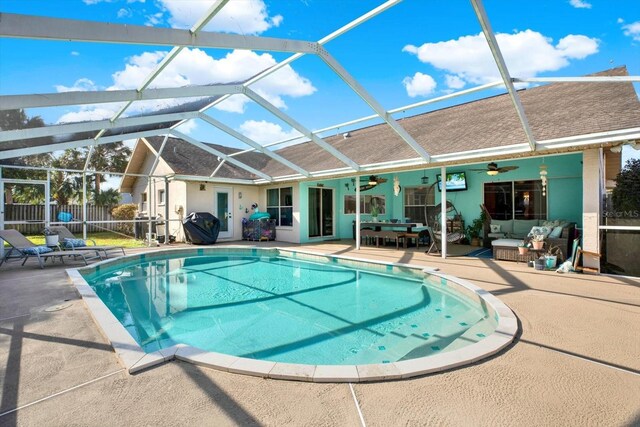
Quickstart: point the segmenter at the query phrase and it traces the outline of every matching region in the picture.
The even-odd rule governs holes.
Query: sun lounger
[[[40,246],[36,245],[29,240],[17,230],[10,229],[8,230],[0,230],[0,239],[6,242],[10,245],[5,254],[0,261],[0,266],[6,261],[13,259],[19,260],[23,259],[22,265],[24,265],[29,258],[37,258],[40,268],[44,268],[44,264],[48,258],[57,258],[64,263],[63,257],[68,257],[81,258],[87,265],[87,259],[83,254],[75,252],[54,251],[46,246]]]
[[[87,246],[78,246],[78,244],[81,239],[76,238],[72,232],[64,226],[52,226],[48,229],[59,234],[60,244],[63,250],[84,251],[89,251],[94,252],[102,258],[102,254],[104,254],[104,258],[108,258],[108,252],[121,251],[122,255],[126,255],[123,246],[116,246],[96,245],[95,241],[91,239],[87,239],[81,243]],[[87,242],[92,242],[92,244],[87,244]]]

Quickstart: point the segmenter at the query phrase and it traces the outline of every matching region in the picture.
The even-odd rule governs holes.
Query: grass
[[[134,239],[132,236],[128,238],[121,235],[109,232],[96,232],[92,233],[88,233],[86,238],[94,240],[97,245],[112,246],[122,246],[126,248],[134,248],[146,246],[143,241]],[[44,235],[30,235],[32,236],[25,236],[36,245],[45,245],[45,240]]]

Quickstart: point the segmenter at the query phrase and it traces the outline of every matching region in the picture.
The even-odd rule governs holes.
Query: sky
[[[500,79],[470,1],[406,0],[325,45],[326,50],[387,110]],[[640,75],[640,0],[562,0],[535,2],[516,0],[485,0],[485,8],[512,77],[578,76],[626,65],[630,75]],[[171,48],[165,47],[12,39],[0,38],[0,95],[137,88]],[[204,30],[242,34],[316,41],[383,3],[379,0],[231,0]],[[372,110],[316,56],[306,55],[251,87],[308,129],[315,130],[372,114]],[[0,12],[158,27],[189,28],[202,16],[214,0],[0,0]],[[283,53],[187,48],[160,74],[150,87],[177,87],[244,80],[290,56]],[[208,114],[262,144],[298,135],[295,130],[240,94],[208,110]],[[39,115],[50,124],[110,118],[119,108],[119,104],[30,109],[27,115]],[[242,144],[202,121],[191,120],[178,129],[200,140],[245,148]],[[400,113],[397,118],[501,93],[504,89],[492,89],[479,94]],[[125,115],[135,115],[172,105],[173,100],[134,103]],[[640,151],[625,148],[624,156],[640,157]],[[350,130],[346,127],[325,133],[323,137]]]

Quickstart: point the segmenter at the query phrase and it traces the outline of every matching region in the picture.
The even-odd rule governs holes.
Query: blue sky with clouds
[[[416,0],[404,0],[383,13],[326,45],[328,50],[387,110],[499,79],[498,74],[470,3]],[[518,77],[549,76],[579,76],[626,64],[631,75],[640,75],[640,3],[636,0],[563,0],[535,2],[516,0],[485,0],[484,5],[512,75]],[[0,94],[42,93],[75,90],[131,89],[138,86],[170,49],[165,47],[4,39],[0,39]],[[381,4],[383,0],[231,0],[222,12],[207,26],[208,30],[316,41]],[[318,129],[371,114],[371,109],[350,90],[319,58],[307,55],[254,86],[258,92],[310,129]],[[214,1],[207,0],[0,0],[0,11],[5,12],[138,25],[184,28],[192,26]],[[185,49],[153,83],[156,88],[235,81],[245,79],[289,56],[281,53],[195,49]],[[236,96],[209,110],[209,114],[261,143],[276,141],[296,133],[292,129],[242,96]],[[118,110],[118,104],[80,107],[50,108],[27,111],[41,116],[49,123],[109,118]],[[201,140],[241,146],[203,122],[187,124],[182,130]],[[140,114],[174,101],[158,101],[153,103],[134,103],[127,114]],[[488,96],[501,92],[497,88],[474,96]],[[462,97],[453,102],[466,102],[474,97]],[[406,114],[414,114],[428,110],[424,107]],[[441,108],[451,102],[429,107]]]

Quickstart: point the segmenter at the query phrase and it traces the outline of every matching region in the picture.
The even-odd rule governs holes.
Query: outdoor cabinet
[[[276,219],[262,219],[250,220],[243,221],[242,230],[242,239],[245,240],[257,241],[266,240],[275,240],[276,236]]]

